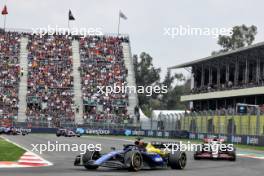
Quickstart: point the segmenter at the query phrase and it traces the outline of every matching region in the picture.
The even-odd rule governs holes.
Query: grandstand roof
[[[170,69],[174,69],[181,68],[190,67],[196,64],[207,61],[221,58],[222,57],[223,57],[234,54],[245,51],[253,49],[264,46],[264,42],[260,42],[260,43],[255,44],[245,47],[244,47],[230,51],[223,53],[218,54],[216,55],[210,56],[203,58],[188,62],[184,63],[174,66],[167,68]]]

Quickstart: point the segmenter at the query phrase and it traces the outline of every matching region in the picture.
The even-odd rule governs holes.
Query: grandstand
[[[118,35],[92,36],[50,35],[41,36],[27,32],[6,32],[2,30],[0,34],[0,65],[1,69],[0,76],[1,89],[0,98],[0,122],[11,123],[16,122],[25,123],[30,127],[54,127],[66,125],[101,123],[116,124],[127,124],[136,123],[134,113],[134,109],[137,105],[137,95],[124,93],[112,93],[108,95],[98,94],[98,86],[129,85],[135,85],[134,71],[132,61],[130,49],[129,37]]]
[[[195,132],[206,133],[232,134],[247,135],[260,135],[264,133],[264,115],[262,107],[264,103],[264,42],[253,45],[228,52],[215,55],[178,65],[170,68],[171,69],[186,68],[191,68],[192,79],[191,84],[191,92],[187,93],[181,97],[181,101],[188,103],[188,106],[192,112],[184,117],[181,121],[181,126],[183,130],[187,130]],[[246,114],[237,112],[237,104],[240,103],[257,105],[261,108],[248,107]],[[259,108],[261,111],[258,113]]]
[[[18,113],[18,87],[20,79],[19,52],[20,54],[20,34],[0,31],[0,60],[1,58],[0,67],[0,90],[1,88],[0,95],[0,115],[5,119],[5,123],[10,123],[10,119],[14,119],[17,117]]]
[[[98,86],[111,86],[113,87],[115,83],[119,86],[126,82],[127,75],[128,71],[125,66],[124,63],[122,48],[121,43],[129,41],[125,38],[107,37],[101,36],[93,37],[95,36],[90,36],[80,40],[81,73],[82,87],[84,110],[84,116],[86,121],[98,121],[96,122],[105,121],[118,123],[122,123],[123,120],[129,120],[127,111],[128,101],[128,94],[120,93],[115,93],[113,92],[108,95],[102,94],[98,94]],[[96,107],[100,107],[101,111],[99,113]]]

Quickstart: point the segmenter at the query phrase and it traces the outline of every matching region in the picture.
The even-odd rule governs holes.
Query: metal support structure
[[[234,73],[235,71],[234,76],[234,85],[237,86],[238,85],[239,71],[239,64],[238,59],[236,59],[235,64],[235,68]]]
[[[235,111],[233,111],[232,116],[232,122],[231,129],[232,127],[231,131],[231,135],[234,136],[234,132],[236,132],[234,130],[235,126],[234,119]]]
[[[246,59],[245,72],[244,78],[244,82],[246,85],[249,81],[249,65],[248,67],[249,63],[248,65],[248,60],[246,57],[245,61]]]
[[[197,71],[195,66],[192,67],[191,78],[192,82],[191,86],[191,90],[193,88],[197,88],[197,79],[196,81],[195,76],[197,72],[195,71]]]
[[[212,66],[210,64],[209,69],[209,85],[212,85]]]
[[[221,133],[221,117],[219,113],[218,115],[218,135],[222,134]]]
[[[208,133],[208,113],[206,111],[206,116],[205,129],[205,133]]]
[[[260,79],[260,59],[261,58],[257,57],[257,62],[256,75],[256,81],[259,85]]]
[[[260,134],[260,109],[258,105],[257,107],[257,112],[256,125],[256,135],[259,136]]]
[[[264,62],[262,65],[262,78],[264,78]],[[260,58],[263,59],[264,59],[264,58]]]
[[[201,117],[200,115],[200,131],[202,134],[203,130],[203,121],[204,117],[202,116],[204,115],[203,113]]]
[[[220,78],[221,76],[220,69],[220,64],[218,64],[217,71],[217,85],[219,88],[221,83],[220,80],[221,82]]]
[[[224,128],[224,134],[228,134],[227,126],[228,118],[228,112],[229,111],[225,110],[225,114],[224,123],[223,127],[224,125],[223,130]]]
[[[204,68],[204,64],[202,64],[202,68],[201,77],[201,87],[204,87],[204,78],[205,74],[203,73],[205,73]]]
[[[228,64],[226,64],[226,82],[228,83],[229,82],[230,74],[230,65]]]

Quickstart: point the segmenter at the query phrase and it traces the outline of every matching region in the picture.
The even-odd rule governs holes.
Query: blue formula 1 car
[[[178,169],[180,170],[185,168],[187,161],[187,157],[185,152],[177,151],[171,152],[163,150],[163,145],[156,145],[149,143],[145,144],[144,142],[138,140],[133,144],[124,145],[123,150],[116,150],[113,147],[111,152],[104,154],[99,153],[101,152],[95,151],[88,151],[83,155],[78,155],[75,160],[74,165],[77,166],[84,166],[88,170],[94,170],[100,167],[104,167],[120,169],[126,169],[130,171],[138,171],[142,169],[163,168],[167,168],[169,167],[173,169]]]

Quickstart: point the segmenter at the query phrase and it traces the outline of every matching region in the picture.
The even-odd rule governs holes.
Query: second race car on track
[[[13,135],[18,135],[22,134],[20,135],[24,136],[28,134],[30,133],[25,129],[18,128],[12,127],[0,127],[0,134]]]
[[[94,170],[100,167],[104,167],[122,169],[126,169],[130,171],[138,171],[142,169],[161,168],[167,168],[169,167],[173,169],[180,169],[178,170],[184,169],[187,163],[187,157],[185,152],[178,151],[170,152],[162,150],[162,145],[154,145],[150,143],[145,143],[139,139],[135,141],[135,144],[125,144],[123,150],[116,150],[113,147],[111,152],[102,155],[99,151],[88,151],[83,155],[78,155],[75,160],[74,165],[77,166],[83,166],[89,170]]]
[[[199,147],[197,149],[194,154],[194,158],[195,160],[204,159],[221,159],[225,160],[236,161],[236,152],[234,147],[231,143],[231,145],[224,144],[224,139],[220,139],[220,138],[215,137],[213,138],[208,138],[204,139],[204,144],[203,144]]]
[[[75,136],[79,137],[82,135],[79,133],[75,133],[74,131],[67,129],[61,128],[62,129],[58,129],[56,132],[56,136],[58,137],[62,136],[67,137],[75,137]]]

